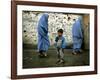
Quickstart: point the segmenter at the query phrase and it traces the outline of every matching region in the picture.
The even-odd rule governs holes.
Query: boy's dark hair
[[[63,29],[59,29],[58,32],[63,33]]]

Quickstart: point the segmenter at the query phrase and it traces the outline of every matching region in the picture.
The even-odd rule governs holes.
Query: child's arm
[[[58,42],[58,37],[56,37],[55,40],[55,42]]]
[[[66,48],[66,42],[64,37],[63,36],[62,43],[62,48]]]
[[[55,40],[54,46],[57,47],[58,37],[56,37]]]

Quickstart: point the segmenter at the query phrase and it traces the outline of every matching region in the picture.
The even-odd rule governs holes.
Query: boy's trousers
[[[63,59],[64,57],[64,49],[60,48],[57,48],[57,51],[58,59]]]

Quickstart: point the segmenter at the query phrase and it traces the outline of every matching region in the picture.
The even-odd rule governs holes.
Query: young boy
[[[57,33],[58,35],[55,39],[57,51],[58,58],[57,63],[59,63],[60,64],[65,62],[64,59],[64,49],[66,44],[65,39],[63,36],[63,30],[61,29],[59,29]]]

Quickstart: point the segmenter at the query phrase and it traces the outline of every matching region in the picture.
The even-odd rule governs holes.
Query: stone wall
[[[84,27],[83,25],[84,33],[84,49],[89,49],[89,44],[90,46],[89,42],[90,38],[89,32],[90,28],[89,26],[90,26],[89,20],[90,22],[89,18],[90,20],[88,13],[87,15],[83,15],[83,19]]]
[[[57,34],[57,30],[61,28],[64,30],[64,34],[63,34],[66,39],[66,41],[68,45],[72,44],[72,26],[74,22],[74,20],[78,18],[78,17],[82,15],[69,14],[65,13],[66,14],[62,13],[48,13],[49,17],[48,22],[49,35],[48,33],[51,45],[55,44],[54,43],[55,37]],[[43,13],[41,12],[42,13],[38,12],[26,11],[23,11],[22,15],[22,19],[23,25],[22,23],[23,29],[23,43],[26,44],[32,44],[36,45],[37,43],[37,27],[38,21],[41,16]]]

